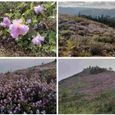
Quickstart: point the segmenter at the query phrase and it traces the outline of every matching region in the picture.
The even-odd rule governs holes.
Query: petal
[[[18,38],[19,35],[20,34],[15,31],[13,31],[12,33],[11,31],[11,36],[14,38]]]
[[[36,14],[38,14],[42,12],[44,8],[42,6],[38,5],[37,7],[34,7],[34,10]]]
[[[12,23],[9,27],[10,32],[13,28],[13,24]]]
[[[32,41],[33,44],[36,45],[41,45],[41,41],[35,38],[33,38]]]
[[[34,7],[34,10],[36,14],[38,14],[37,9],[37,7]]]
[[[19,34],[15,33],[17,32],[12,32],[11,34],[12,38],[18,38]]]
[[[1,21],[0,26],[5,27],[7,26],[2,22]]]
[[[44,37],[43,36],[39,36],[39,40],[42,41],[44,41]]]
[[[3,22],[8,28],[11,23],[10,19],[8,17],[4,17]]]
[[[9,28],[10,29],[10,33],[13,38],[18,38],[18,37],[20,33],[16,25],[12,24],[11,24]]]
[[[21,35],[25,35],[29,30],[29,27],[25,25],[20,25],[20,33]]]

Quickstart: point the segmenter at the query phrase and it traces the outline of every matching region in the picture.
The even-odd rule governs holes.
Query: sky
[[[59,59],[59,64],[58,68],[59,66],[59,71],[58,75],[59,75],[58,79],[59,81],[65,78],[69,77],[74,74],[81,72],[84,68],[86,68],[90,66],[97,66],[107,68],[111,67],[114,71],[115,69],[115,59]]]
[[[42,63],[46,64],[45,63],[51,62],[54,60],[52,59],[0,59],[0,73],[3,73],[8,71],[12,71],[20,69],[22,69],[30,67],[37,65],[41,65]]]
[[[101,8],[106,9],[111,9],[115,8],[115,2],[93,2],[89,1],[91,2],[59,2],[59,7],[79,7],[92,8],[96,8],[103,9]]]

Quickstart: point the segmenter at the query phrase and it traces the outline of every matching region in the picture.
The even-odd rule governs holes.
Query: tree
[[[109,71],[113,71],[111,67],[109,67]]]
[[[79,11],[78,15],[80,18],[81,15]]]

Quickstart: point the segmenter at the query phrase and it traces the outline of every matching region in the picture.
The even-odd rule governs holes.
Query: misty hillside
[[[115,17],[115,9],[105,9],[101,8],[103,9],[99,8],[92,8],[78,7],[59,7],[59,13],[64,14],[73,15],[74,17],[74,15],[78,16],[80,12],[82,15],[88,15],[86,16],[90,15],[94,16],[92,17],[101,16],[103,14],[105,16]]]
[[[24,113],[35,113],[39,114],[52,113],[56,113],[56,62],[54,61],[49,63],[28,68],[26,69],[18,70],[13,72],[1,73],[0,76],[0,105],[2,105],[1,110],[0,108],[0,113],[6,113],[4,114],[11,113],[19,114]]]
[[[59,105],[60,105],[59,109],[59,113],[63,114],[66,113],[70,114],[74,113],[75,114],[79,113],[88,114],[95,114],[95,113],[99,114],[104,113],[104,114],[109,113],[115,113],[115,100],[115,73],[111,68],[108,70],[104,68],[94,67],[90,67],[83,70],[83,71],[77,74],[60,81],[59,84]],[[69,109],[66,109],[67,108]]]
[[[60,14],[59,17],[59,55],[62,56],[115,56],[115,32],[114,28],[110,27],[105,24],[99,23],[101,22],[94,21],[90,19],[83,17],[74,16],[64,15]]]

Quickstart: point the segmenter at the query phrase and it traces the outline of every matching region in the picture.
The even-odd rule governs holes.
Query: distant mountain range
[[[105,9],[91,8],[77,7],[59,7],[59,13],[63,14],[74,15],[78,15],[80,13],[82,15],[86,15],[87,16],[91,15],[91,16],[95,17],[103,15],[106,16],[115,17],[115,9]]]

